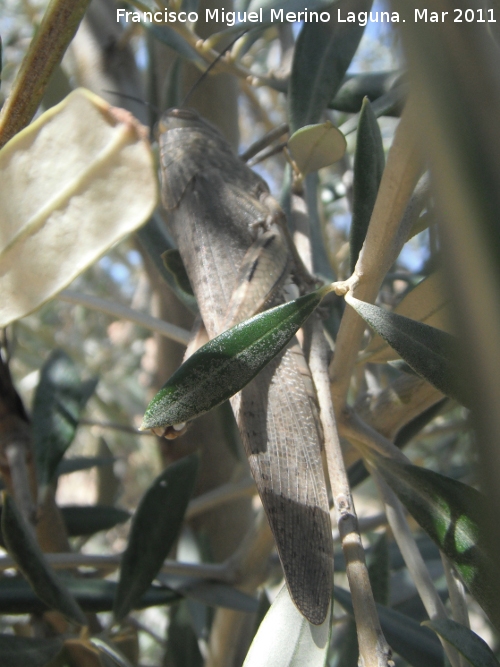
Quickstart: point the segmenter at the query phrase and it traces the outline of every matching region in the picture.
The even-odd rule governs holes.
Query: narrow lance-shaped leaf
[[[118,584],[116,582],[100,579],[78,578],[61,574],[60,577],[66,587],[74,597],[85,612],[95,613],[112,611],[114,598]],[[23,577],[2,577],[0,581],[0,613],[7,614],[18,614],[35,613],[40,614],[47,611],[48,606],[37,597],[28,583]],[[182,599],[182,594],[167,587],[150,586],[133,608],[140,609],[155,606],[172,604]]]
[[[164,663],[165,667],[203,667],[204,661],[199,649],[198,640],[193,627],[193,622],[186,601],[182,601],[172,609],[168,630],[167,642]]]
[[[408,292],[392,311],[397,314],[419,321],[449,333],[453,333],[451,326],[451,313],[450,300],[445,288],[443,271],[435,271]],[[362,362],[380,363],[396,359],[398,354],[377,334],[372,339],[367,347],[363,352]]]
[[[130,517],[129,513],[112,506],[100,505],[94,505],[92,506],[61,506],[60,509],[67,533],[69,537],[82,536],[91,535],[99,531],[108,530],[118,524],[127,521]],[[0,534],[0,546],[3,546],[3,538]],[[3,510],[0,506],[0,518]]]
[[[372,460],[384,478],[414,518],[452,562],[471,593],[488,614],[493,623],[500,628],[500,606],[496,597],[492,583],[497,576],[497,568],[490,556],[486,542],[485,535],[481,533],[481,524],[486,513],[487,501],[478,491],[460,482],[426,469],[383,457],[378,456]]]
[[[74,439],[80,415],[88,399],[94,391],[97,381],[93,380],[82,382],[74,363],[62,350],[56,350],[50,356],[42,369],[40,381],[35,392],[32,417],[33,431],[33,442],[38,479],[41,495],[54,476],[64,454]]]
[[[405,660],[413,667],[443,667],[443,651],[438,639],[411,618],[393,609],[377,604],[377,610],[383,632],[391,647]],[[349,592],[335,585],[334,590],[334,598],[349,614],[353,615],[353,609],[351,596]]]
[[[450,619],[438,619],[431,621],[425,621],[422,625],[429,627],[440,636],[451,644],[475,667],[499,667],[499,663],[496,658],[493,652],[482,638],[468,628]]]
[[[356,51],[364,30],[359,23],[337,22],[337,12],[344,14],[348,11],[368,11],[372,5],[371,0],[342,0],[330,10],[331,18],[328,23],[316,22],[304,23],[296,44],[289,87],[288,102],[288,115],[292,133],[306,125],[317,123],[320,119],[322,114],[342,84],[343,78]]]
[[[192,455],[176,462],[159,475],[144,495],[133,518],[128,544],[121,561],[120,578],[114,604],[114,613],[117,620],[124,618],[142,596],[158,573],[163,562],[178,536],[189,500],[193,492],[198,466],[198,455]]]
[[[184,423],[212,409],[242,389],[283,349],[330,290],[328,286],[300,298],[262,313],[231,328],[210,341],[196,352],[180,367],[151,401],[146,411],[141,428],[152,429]]]
[[[65,587],[48,564],[41,550],[10,495],[4,493],[1,525],[4,541],[10,554],[38,597],[51,609],[57,610],[70,620],[81,625],[86,625],[87,621],[85,615],[72,595]]]
[[[163,253],[173,250],[173,242],[168,233],[163,222],[155,212],[146,224],[141,227],[137,232],[137,236],[142,246],[149,256],[155,266],[158,273],[181,301],[192,313],[198,313],[198,309],[195,297],[187,293],[183,290],[179,288],[177,282],[172,274],[166,267],[162,258]]]
[[[230,585],[222,582],[208,581],[204,579],[159,573],[158,578],[160,582],[166,585],[173,590],[177,591],[184,596],[213,607],[223,607],[251,613],[257,612],[258,608],[258,600]]]
[[[61,513],[67,529],[68,536],[80,536],[91,535],[97,532],[110,529],[118,524],[126,522],[130,518],[130,514],[126,511],[112,506],[102,505],[80,506],[64,506],[60,507]]]
[[[358,113],[366,96],[372,102],[373,102],[391,90],[402,84],[405,79],[403,71],[399,70],[390,70],[392,71],[372,72],[365,72],[354,74],[347,74],[344,78],[343,82],[335,97],[328,106],[338,111],[350,113]],[[399,115],[398,112],[393,115]]]
[[[354,166],[352,220],[350,231],[350,261],[351,273],[353,272],[364,241],[377,195],[385,163],[384,150],[380,131],[377,120],[372,110],[369,100],[365,98],[362,105],[359,121]]]
[[[243,667],[304,667],[324,667],[328,646],[329,635],[330,613],[321,625],[311,625],[297,609],[290,597],[287,587],[284,585],[261,624],[253,641],[246,658]]]
[[[459,377],[457,359],[459,353],[457,339],[453,336],[433,327],[411,319],[386,311],[379,307],[359,300],[348,293],[345,298],[347,302],[383,339],[387,341],[410,366],[422,377],[428,381],[445,394],[457,400],[464,405],[469,405],[469,397],[466,387]]]

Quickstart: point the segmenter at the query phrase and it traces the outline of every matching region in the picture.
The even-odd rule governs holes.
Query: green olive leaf
[[[117,620],[123,619],[146,591],[158,573],[163,562],[178,536],[189,500],[193,492],[198,466],[198,458],[196,454],[175,462],[159,475],[144,495],[133,518],[127,547],[122,557],[119,580],[114,605],[114,615]]]
[[[358,22],[338,22],[337,12],[344,13],[348,10],[356,12],[370,10],[372,0],[341,0],[333,8],[329,8],[331,18],[329,22],[314,21],[304,23],[296,43],[288,94],[288,114],[292,133],[304,126],[319,122],[323,112],[341,86],[345,74],[360,42],[364,29]]]
[[[100,579],[80,578],[61,574],[60,579],[73,596],[84,611],[91,613],[108,612],[112,611],[116,591],[118,584],[112,581]],[[0,613],[7,614],[22,614],[35,613],[40,614],[46,611],[48,607],[35,594],[30,586],[23,577],[1,577],[0,582]],[[162,605],[169,605],[182,599],[182,594],[167,587],[152,585],[137,602],[133,608],[140,609]]]
[[[453,563],[458,573],[474,597],[487,613],[494,624],[500,628],[500,610],[492,583],[497,575],[497,569],[490,555],[485,535],[481,528],[487,508],[487,500],[474,488],[440,474],[420,467],[376,455],[373,461],[379,471],[412,516]]]
[[[241,390],[283,349],[329,291],[329,286],[323,288],[285,304],[266,311],[229,329],[207,343],[184,362],[151,401],[146,410],[141,429],[150,429],[184,423],[214,408]]]
[[[391,608],[377,604],[377,610],[383,632],[391,647],[405,660],[414,667],[443,667],[443,650],[437,638],[425,628],[421,627],[414,619]],[[334,586],[334,598],[350,615],[354,613],[351,596],[348,591]]]
[[[71,621],[84,626],[87,625],[87,619],[73,596],[66,588],[46,561],[44,555],[10,495],[4,492],[1,524],[4,541],[9,552],[37,596],[50,608],[60,612]]]
[[[422,625],[427,626],[452,645],[475,667],[498,667],[500,663],[497,660],[493,652],[482,638],[468,628],[450,619],[436,619],[429,621],[424,621]]]
[[[421,376],[446,395],[456,399],[465,406],[469,406],[470,400],[465,384],[458,375],[458,341],[454,336],[423,323],[386,311],[379,307],[359,300],[348,293],[345,298],[347,302],[383,339],[387,341],[410,366]]]
[[[362,105],[358,127],[354,166],[352,221],[350,231],[350,257],[351,273],[353,272],[364,241],[377,195],[385,164],[385,159],[381,133],[375,116],[368,98],[364,98]]]
[[[32,415],[33,443],[40,495],[42,496],[55,474],[64,454],[74,439],[80,415],[87,401],[94,391],[98,380],[82,381],[74,362],[62,350],[55,350],[49,357],[42,368],[40,380],[35,392]]]
[[[62,517],[65,523],[67,532],[69,537],[92,535],[97,532],[110,529],[118,524],[123,523],[129,520],[130,516],[129,512],[112,506],[98,504],[87,506],[69,505],[60,507]]]

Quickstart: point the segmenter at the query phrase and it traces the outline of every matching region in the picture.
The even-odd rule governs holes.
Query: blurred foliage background
[[[185,346],[82,300],[84,294],[129,307],[190,331],[197,307],[180,299],[158,256],[173,244],[165,231],[164,214],[159,207],[145,227],[115,246],[74,281],[69,290],[3,330],[2,367],[3,414],[27,417],[9,393],[10,377],[35,428],[36,399],[45,373],[60,362],[72,390],[80,393],[74,437],[49,487],[45,518],[36,528],[43,551],[74,553],[71,568],[81,567],[83,581],[102,577],[115,581],[118,556],[127,545],[130,526],[127,513],[113,513],[111,507],[132,513],[163,469],[199,451],[199,470],[186,518],[170,557],[193,567],[164,573],[171,602],[131,612],[113,635],[101,634],[111,622],[112,597],[102,589],[84,611],[92,612],[91,631],[120,652],[114,656],[86,638],[67,639],[65,652],[46,643],[28,653],[28,644],[0,646],[7,665],[53,665],[241,666],[259,623],[281,584],[281,571],[251,478],[232,414],[227,404],[198,419],[184,437],[168,441],[138,430],[147,403],[182,361]],[[387,157],[409,91],[416,101],[415,132],[433,180],[412,223],[412,233],[383,278],[376,304],[462,337],[461,371],[470,383],[474,421],[467,409],[408,372],[382,341],[365,331],[360,359],[349,379],[349,403],[371,428],[404,450],[412,463],[485,491],[489,500],[483,527],[497,553],[498,464],[497,460],[498,334],[498,158],[497,143],[498,55],[496,23],[415,24],[415,4],[402,0],[389,7],[375,1],[371,12],[399,11],[406,24],[368,23],[361,38],[348,34],[347,41],[361,40],[327,109],[320,114],[346,133],[347,151],[340,161],[307,177],[304,190],[310,217],[315,272],[327,280],[346,280],[351,274],[353,197],[361,105],[366,94],[378,119],[383,157]],[[129,109],[150,131],[151,141],[161,111],[177,104],[213,58],[236,34],[204,19],[204,8],[228,7],[228,2],[184,0],[182,5],[199,11],[200,21],[182,30],[116,22],[116,7],[135,7],[110,0],[92,0],[61,62],[52,73],[40,105],[40,113],[61,101],[72,89],[84,86],[114,105]],[[233,60],[224,61],[201,82],[188,103],[221,130],[235,151],[241,153],[272,128],[289,121],[291,66],[315,72],[317,56],[334,69],[343,52],[323,54],[312,23],[306,27],[318,53],[306,41],[304,24],[280,24],[254,29],[232,47]],[[444,665],[443,652],[434,635],[418,625],[428,616],[384,514],[384,506],[355,449],[356,438],[340,432],[376,601],[382,605],[381,623],[398,665]],[[46,2],[1,0],[0,31],[3,40],[1,101],[6,99],[46,7]],[[22,595],[0,587],[1,632],[6,635],[44,640],[67,635],[71,627],[41,611],[29,596],[16,607]],[[337,594],[327,665],[342,667],[358,664],[358,647],[348,600]],[[290,171],[282,150],[254,166],[286,209],[290,200]],[[449,610],[447,579],[438,548],[412,518],[408,519],[435,586]],[[497,652],[499,634],[472,596],[464,593],[471,627]],[[344,309],[338,300],[324,322],[333,347]],[[335,45],[336,9],[357,11],[371,4],[348,1],[333,3],[330,40]],[[335,584],[346,590],[345,564],[336,535]],[[431,280],[405,308],[399,305],[424,279]],[[228,581],[220,564],[239,566],[239,578]],[[474,12],[497,9],[496,3],[473,3]],[[428,4],[437,11],[456,9],[443,0]],[[8,488],[9,467],[5,452],[1,463]],[[74,506],[101,508],[75,516]],[[4,565],[3,583],[11,584],[13,572]],[[94,391],[83,391],[93,377],[98,380]],[[101,564],[77,556],[104,556]],[[235,9],[245,10],[247,1],[235,0]],[[302,34],[302,64],[296,55]]]

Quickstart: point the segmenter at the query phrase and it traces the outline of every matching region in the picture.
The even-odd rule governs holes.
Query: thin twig
[[[44,555],[51,566],[56,569],[71,569],[79,567],[91,568],[110,572],[115,570],[120,566],[122,554],[99,555],[76,553],[50,553]],[[196,577],[217,581],[229,582],[230,578],[229,568],[224,564],[209,564],[205,563],[197,564],[166,560],[163,564],[160,572],[168,574]],[[9,556],[0,557],[0,571],[17,567],[15,561]]]
[[[384,511],[371,516],[358,518],[358,529],[360,534],[372,531],[379,527],[387,525],[387,517]],[[333,536],[334,543],[341,542],[341,537],[338,529],[334,529],[332,534]]]
[[[116,318],[129,320],[152,331],[184,345],[188,344],[190,337],[190,332],[178,326],[168,323],[146,314],[117,303],[94,296],[70,290],[64,290],[58,294],[58,298],[63,301],[77,305],[81,305],[91,309],[99,311]]]
[[[347,289],[351,288],[354,296],[363,301],[371,303],[375,300],[383,280],[387,272],[399,253],[402,243],[400,224],[409,200],[417,182],[421,171],[416,134],[414,128],[414,118],[413,109],[410,100],[404,111],[395,135],[385,168],[364,244],[359,256],[353,276],[345,284]],[[335,353],[330,369],[330,375],[332,382],[332,393],[338,422],[346,403],[346,396],[366,324],[349,305],[344,313],[336,340]]]
[[[197,497],[190,501],[186,514],[186,519],[190,519],[214,508],[221,505],[249,495],[255,495],[256,491],[255,483],[252,479],[247,477],[237,482],[231,482],[220,486],[211,491]]]
[[[357,519],[344,464],[336,426],[327,368],[328,348],[319,319],[314,320],[309,362],[318,397],[321,422],[323,427],[328,471],[337,517],[338,528],[346,563],[346,570],[352,597],[360,654],[360,663],[368,667],[372,665],[378,667],[388,665],[391,655],[391,651],[385,639],[380,625],[366,565],[364,551],[359,532]]]
[[[81,425],[92,426],[96,426],[100,428],[107,429],[115,430],[133,435],[140,436],[156,437],[155,434],[150,431],[141,431],[133,427],[128,425],[111,422],[103,422],[96,420],[84,418],[80,418],[78,423]]]
[[[388,439],[363,421],[352,409],[346,408],[343,413],[343,418],[339,428],[341,435],[356,443],[361,443],[370,449],[384,456],[407,463],[410,462],[405,454]]]
[[[164,648],[166,648],[166,640],[160,636],[152,630],[147,626],[141,623],[133,617],[129,615],[127,618],[127,624],[134,628],[138,631],[143,632],[147,634],[157,643]]]
[[[256,141],[250,146],[244,152],[240,154],[240,158],[245,162],[249,160],[266,148],[273,142],[289,131],[289,127],[287,123],[282,123],[268,132],[262,137]]]

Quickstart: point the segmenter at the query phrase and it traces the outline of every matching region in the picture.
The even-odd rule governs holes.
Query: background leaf
[[[199,649],[197,637],[193,627],[186,601],[182,601],[173,608],[168,628],[167,645],[163,667],[203,667],[204,661]]]
[[[198,455],[192,455],[176,462],[159,475],[144,495],[133,518],[128,544],[121,561],[120,576],[114,604],[114,613],[117,620],[124,618],[142,596],[158,573],[162,564],[178,536],[183,520],[186,508],[193,491],[198,467]]]
[[[387,607],[377,604],[377,609],[382,629],[390,646],[405,660],[413,667],[443,667],[443,652],[440,642],[430,633],[411,618]],[[334,586],[334,599],[341,604],[348,613],[353,614],[351,595],[347,590]]]
[[[375,463],[386,481],[415,519],[453,563],[470,592],[488,614],[495,625],[500,627],[500,606],[495,596],[491,583],[496,571],[496,567],[490,555],[486,538],[481,529],[487,506],[487,500],[475,489],[460,482],[420,467],[377,456]]]
[[[365,98],[362,105],[358,127],[354,166],[352,217],[350,233],[350,261],[351,272],[352,274],[364,241],[377,195],[385,163],[385,159],[381,133],[375,116],[372,110],[369,100]]]
[[[7,143],[0,152],[0,198],[2,202],[0,213],[0,290],[3,296],[0,308],[0,326],[5,326],[33,311],[69,284],[78,275],[117,242],[146,222],[157,202],[157,187],[152,154],[143,129],[133,117],[122,110],[114,109],[101,99],[87,91],[80,89],[73,92],[61,103],[46,112]]]
[[[434,630],[440,636],[456,647],[461,654],[475,667],[498,667],[499,663],[496,658],[493,652],[482,638],[468,628],[450,619],[435,619],[437,620],[426,621],[422,624]]]
[[[348,11],[368,11],[371,6],[371,0],[341,0],[330,10],[331,18],[329,23],[314,22],[304,23],[296,45],[289,86],[288,101],[288,114],[291,131],[294,132],[303,126],[317,123],[329,103],[333,100],[360,42],[364,29],[359,23],[337,23],[337,10],[344,14]]]
[[[69,537],[90,535],[103,530],[109,530],[118,524],[123,523],[129,520],[131,515],[127,511],[111,506],[103,505],[99,505],[80,506],[76,505],[70,506],[60,506],[61,512],[67,531]]]
[[[75,599],[58,578],[55,573],[47,563],[34,537],[22,516],[17,509],[13,500],[8,494],[4,492],[3,497],[2,521],[1,525],[4,541],[10,554],[13,558],[36,594],[49,608],[61,612],[66,618],[80,625],[87,625],[87,620]]]
[[[111,612],[118,584],[110,580],[76,578],[69,575],[60,574],[60,578],[85,612]],[[36,596],[28,583],[21,577],[1,577],[0,582],[0,613],[7,614],[19,614],[36,613],[41,614],[49,608]],[[166,587],[150,586],[141,598],[136,602],[135,609],[141,609],[154,606],[171,604],[181,599],[181,594]]]
[[[62,350],[54,350],[42,368],[40,380],[35,393],[32,413],[33,431],[33,442],[39,487],[39,493],[43,494],[47,486],[55,475],[58,466],[75,436],[79,418],[84,406],[96,387],[97,380],[82,381],[72,360]]]

